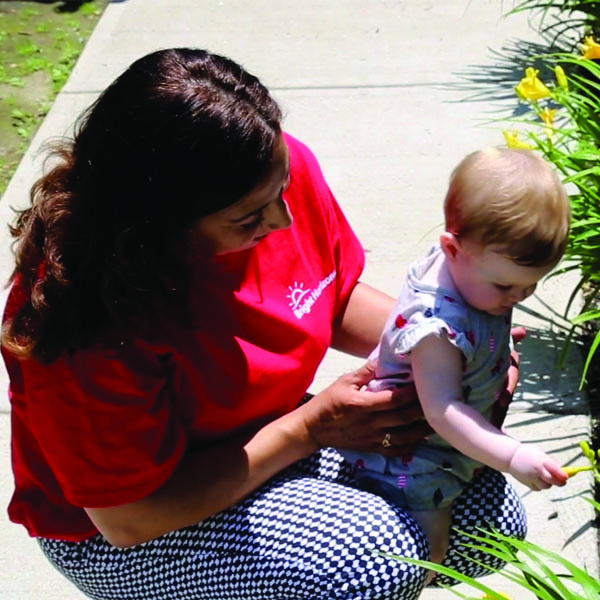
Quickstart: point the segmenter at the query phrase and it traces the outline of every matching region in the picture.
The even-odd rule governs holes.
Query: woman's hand
[[[491,423],[501,430],[509,407],[513,399],[514,394],[516,390],[519,378],[519,355],[515,348],[511,354],[510,359],[510,364],[506,380],[506,386],[492,408],[492,413],[490,417]],[[513,341],[514,347],[526,337],[527,331],[525,327],[520,326],[510,329]]]
[[[511,355],[511,365],[508,372],[508,380],[506,392],[510,394],[511,398],[515,391],[519,377],[519,355],[515,348]],[[527,335],[526,327],[521,326],[511,328],[511,334],[514,346],[516,349],[517,344],[521,342]]]
[[[415,388],[410,384],[400,389],[375,392],[360,389],[374,377],[374,365],[366,365],[356,371],[342,376],[300,408],[303,413],[306,430],[319,448],[331,446],[340,448],[374,452],[392,457],[411,455],[414,450],[432,430],[423,418],[423,413],[417,398]],[[382,442],[387,439],[385,448]]]

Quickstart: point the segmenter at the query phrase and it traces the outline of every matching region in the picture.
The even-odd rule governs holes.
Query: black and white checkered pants
[[[425,570],[382,555],[378,552],[427,559],[429,554],[428,543],[418,525],[403,511],[377,496],[353,487],[353,468],[334,449],[325,449],[285,470],[241,503],[194,526],[173,532],[138,546],[122,549],[113,547],[100,535],[79,543],[46,539],[39,540],[42,549],[51,562],[86,595],[97,600],[376,600],[413,600],[419,597],[425,578]],[[480,533],[476,528],[490,525],[508,535],[524,537],[526,527],[524,510],[519,497],[501,474],[485,468],[455,503],[453,509],[453,526],[460,531]],[[473,576],[483,575],[488,570],[464,557],[469,555],[492,569],[502,563],[489,555],[461,546],[465,539],[455,533],[444,564]]]

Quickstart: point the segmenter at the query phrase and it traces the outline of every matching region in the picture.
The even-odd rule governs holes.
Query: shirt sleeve
[[[331,252],[336,272],[336,288],[337,296],[334,311],[335,316],[342,309],[362,273],[365,263],[365,254],[362,246],[326,181],[316,158],[308,147],[286,133],[286,140],[289,146],[293,161],[296,165],[293,175],[302,181],[300,186],[309,195],[302,198],[302,203],[294,207],[294,214],[302,218],[300,213],[306,209],[311,226],[303,226],[305,237],[312,234],[315,244],[320,250],[322,256]],[[324,230],[320,231],[320,220],[324,225]],[[317,220],[315,211],[320,211],[320,216]]]
[[[32,361],[22,361],[29,425],[68,501],[79,507],[101,507],[114,506],[138,500],[150,494],[167,481],[182,457],[186,444],[185,433],[173,409],[174,396],[171,392],[168,359],[142,343],[133,343],[118,350],[94,349],[81,350],[69,358],[62,358],[48,366]]]
[[[365,263],[365,256],[363,247],[351,227],[332,193],[329,192],[331,200],[331,221],[334,225],[335,253],[338,272],[338,303],[335,310],[336,316],[346,303],[350,295],[363,271]]]
[[[408,355],[422,340],[431,335],[446,339],[463,353],[467,361],[471,361],[475,353],[474,338],[470,329],[465,307],[449,297],[436,298],[437,302],[428,302],[434,297],[427,294],[416,293],[410,302],[404,305],[401,309],[397,307],[389,321],[386,333],[389,337],[389,343],[397,355]]]

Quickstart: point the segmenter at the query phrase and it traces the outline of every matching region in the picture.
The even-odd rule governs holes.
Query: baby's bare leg
[[[449,533],[451,522],[451,506],[435,510],[419,511],[408,511],[411,516],[417,521],[424,531],[429,541],[431,549],[431,561],[440,564],[442,563],[449,545]],[[426,581],[426,585],[431,582],[435,574],[430,571]]]

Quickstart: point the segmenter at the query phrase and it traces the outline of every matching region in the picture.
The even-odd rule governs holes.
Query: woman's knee
[[[285,482],[269,493],[260,510],[252,510],[260,522],[270,513],[274,519],[267,531],[263,526],[251,529],[264,532],[265,540],[254,540],[267,546],[272,559],[287,562],[303,573],[301,577],[305,585],[312,580],[311,598],[362,598],[407,600],[417,598],[422,588],[426,574],[425,570],[403,561],[399,557],[429,559],[429,546],[422,530],[406,512],[390,505],[380,497],[349,487],[317,479],[298,479]]]
[[[523,539],[527,531],[527,521],[525,509],[517,492],[501,473],[489,468],[484,468],[478,477],[471,482],[464,492],[454,503],[452,517],[452,527],[457,530],[474,533],[481,533],[481,529],[494,529],[505,535]]]
[[[443,564],[448,567],[471,577],[479,577],[500,568],[505,564],[503,560],[486,551],[486,542],[474,540],[471,536],[475,535],[484,540],[492,529],[506,536],[523,539],[527,530],[526,514],[521,499],[502,474],[486,467],[479,477],[472,481],[465,491],[455,502],[453,506],[450,546]],[[455,585],[458,581],[446,576],[438,576],[437,581],[446,585]],[[479,547],[470,547],[471,543]]]
[[[423,532],[409,515],[374,495],[328,481],[311,478],[278,480],[233,508],[199,524],[159,538],[141,547],[114,550],[99,536],[82,545],[48,542],[46,550],[51,553],[54,564],[65,567],[65,572],[89,597],[105,599],[135,599],[142,572],[148,598],[159,600],[219,594],[250,598],[275,599],[287,595],[308,600],[358,599],[367,600],[415,600],[420,595],[426,574],[425,570],[400,560],[404,557],[427,559],[429,550]],[[87,568],[83,570],[69,567],[74,552],[80,553],[85,548]]]

